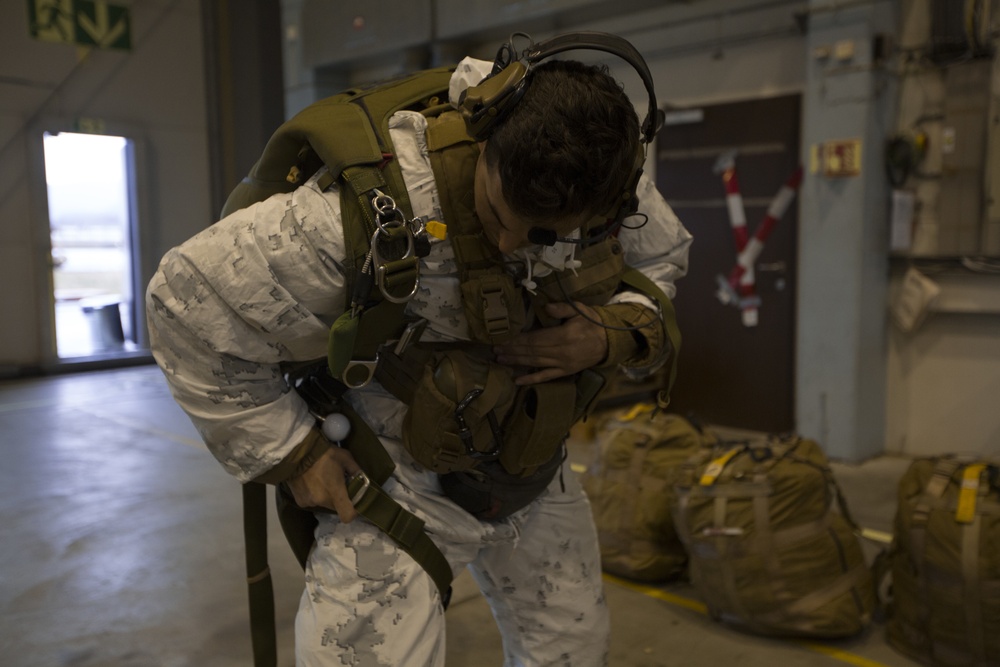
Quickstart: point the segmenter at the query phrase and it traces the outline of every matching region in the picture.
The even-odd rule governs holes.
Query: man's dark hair
[[[528,74],[528,87],[523,97],[488,139],[484,156],[488,164],[499,171],[504,199],[513,212],[534,224],[545,226],[552,221],[582,214],[593,216],[605,213],[622,194],[635,163],[640,133],[638,119],[632,104],[619,84],[609,75],[607,66],[591,66],[575,61],[555,61],[541,63]]]

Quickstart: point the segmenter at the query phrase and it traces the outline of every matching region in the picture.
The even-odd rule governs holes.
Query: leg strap
[[[383,490],[381,486],[362,474],[353,476],[348,484],[348,492],[359,514],[380,529],[426,570],[438,588],[445,608],[450,596],[450,587],[453,577],[451,568],[441,551],[430,538],[424,529],[424,521],[405,509]]]

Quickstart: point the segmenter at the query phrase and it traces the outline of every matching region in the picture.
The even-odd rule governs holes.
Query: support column
[[[832,458],[856,462],[882,453],[884,446],[886,363],[886,303],[888,283],[888,186],[883,171],[882,149],[896,106],[896,83],[873,58],[873,45],[878,34],[895,34],[897,6],[895,0],[850,1],[810,0],[809,13],[807,82],[804,99],[803,150],[807,174],[800,193],[799,276],[796,386],[796,425],[800,434],[817,439]],[[860,171],[854,175],[834,175],[826,172],[848,169],[852,139],[860,142]],[[829,142],[842,142],[840,160],[830,161],[830,151],[817,155],[819,147],[830,146]]]

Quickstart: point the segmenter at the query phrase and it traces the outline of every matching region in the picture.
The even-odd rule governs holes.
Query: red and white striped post
[[[724,304],[732,303],[740,307],[743,324],[748,327],[757,325],[760,299],[756,292],[754,266],[777,222],[783,217],[794,198],[802,180],[802,167],[797,168],[781,187],[769,205],[766,215],[755,231],[754,236],[748,238],[744,208],[735,167],[735,150],[722,155],[717,161],[714,170],[722,175],[730,221],[737,253],[737,262],[727,278],[718,277],[719,289],[717,295]]]
[[[739,252],[736,265],[731,272],[729,278],[729,283],[735,288],[747,271],[752,272],[754,263],[758,258],[767,240],[777,223],[784,215],[795,196],[797,190],[801,184],[802,170],[800,166],[787,180],[781,187],[773,199],[764,218],[757,228],[753,237],[749,239],[744,248]]]

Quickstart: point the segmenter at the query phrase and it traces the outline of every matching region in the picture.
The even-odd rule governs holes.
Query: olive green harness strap
[[[269,140],[260,158],[243,181],[231,193],[223,209],[223,216],[279,193],[292,192],[325,165],[328,170],[318,178],[318,187],[324,191],[335,182],[339,185],[346,251],[342,262],[347,283],[347,301],[336,343],[337,358],[331,357],[331,367],[339,379],[351,359],[373,362],[376,345],[398,334],[402,307],[382,297],[371,284],[377,274],[391,294],[408,293],[417,279],[418,257],[401,258],[407,242],[403,239],[388,240],[380,251],[388,261],[363,272],[373,237],[379,226],[372,202],[377,192],[388,194],[407,220],[413,215],[401,168],[396,159],[388,128],[389,119],[396,111],[437,104],[442,95],[446,95],[454,67],[439,67],[367,88],[355,88],[313,103],[282,124]]]
[[[444,606],[446,606],[453,574],[447,560],[425,531],[423,521],[404,508],[383,490],[382,485],[387,483],[396,465],[370,426],[353,410],[342,402],[338,407],[338,411],[347,417],[351,425],[351,431],[345,445],[365,474],[353,477],[348,484],[348,492],[358,513],[383,531],[428,572],[438,589]]]
[[[462,303],[472,338],[496,344],[505,342],[520,332],[526,322],[520,287],[515,285],[513,277],[505,271],[503,258],[499,250],[489,242],[483,233],[475,208],[475,172],[480,153],[477,143],[469,136],[464,120],[458,112],[451,110],[429,118],[426,134],[428,153],[439,194],[439,200],[455,260],[462,291]]]
[[[677,375],[677,365],[678,355],[681,343],[681,334],[677,323],[675,309],[669,297],[649,278],[636,269],[626,266],[622,278],[624,283],[655,299],[659,304],[666,333],[671,346],[670,355],[670,368],[667,385],[657,393],[657,402],[661,410],[665,409],[669,403],[671,391]]]
[[[260,483],[250,482],[242,485],[245,552],[253,664],[257,667],[273,667],[277,661],[277,650],[273,588],[267,553],[267,529],[266,486]]]
[[[439,590],[443,606],[447,607],[453,575],[450,565],[440,550],[427,534],[424,521],[404,508],[383,490],[381,486],[364,476],[354,476],[348,486],[348,492],[359,514],[372,523],[388,536],[417,562],[430,576]]]

